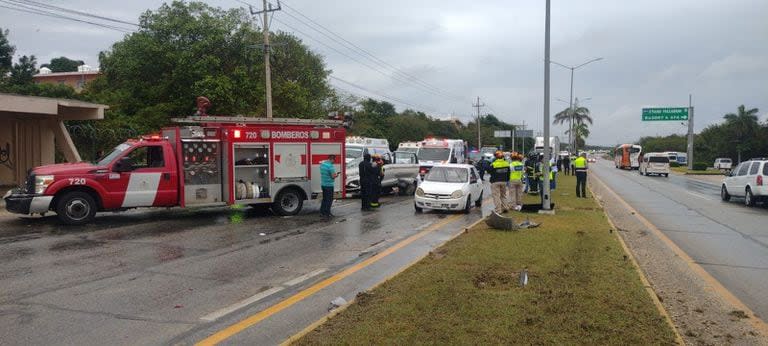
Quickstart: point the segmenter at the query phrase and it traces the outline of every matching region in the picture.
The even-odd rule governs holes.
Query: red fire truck
[[[191,207],[241,204],[250,205],[269,204],[274,212],[280,215],[294,215],[300,212],[305,200],[317,198],[321,191],[320,164],[332,154],[336,155],[335,167],[341,178],[335,181],[337,196],[344,196],[345,180],[344,149],[346,132],[339,120],[273,119],[200,115],[176,120],[179,126],[162,129],[162,133],[125,141],[96,163],[81,162],[41,166],[31,170],[25,186],[8,192],[4,198],[8,211],[20,214],[43,214],[53,210],[62,222],[69,224],[83,224],[92,220],[97,211],[112,211],[140,207]]]

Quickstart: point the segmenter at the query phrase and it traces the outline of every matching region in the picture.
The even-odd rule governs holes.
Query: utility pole
[[[485,104],[481,104],[479,96],[477,98],[477,102],[478,103],[471,105],[477,109],[477,133],[478,137],[477,144],[477,150],[479,151],[481,147],[481,133],[480,122],[481,118],[480,113],[480,108],[485,106]]]
[[[688,169],[693,171],[693,163],[694,157],[693,159],[694,127],[694,108],[692,105],[692,94],[689,94],[689,107],[688,132],[687,151]]]
[[[268,17],[269,13],[281,10],[281,8],[279,0],[277,2],[277,8],[272,8],[272,4],[268,4],[267,0],[263,0],[263,10],[254,12],[251,6],[249,4],[251,15],[257,15],[262,14],[263,18],[262,25],[263,23],[264,49],[265,79],[266,85],[266,115],[268,119],[272,119],[272,101],[271,78],[270,55],[269,26],[269,19]]]
[[[545,57],[544,80],[544,127],[543,131],[544,143],[544,155],[541,170],[543,175],[542,210],[545,213],[552,213],[551,208],[550,194],[549,163],[551,153],[550,132],[550,69],[550,0],[546,0],[545,29]]]

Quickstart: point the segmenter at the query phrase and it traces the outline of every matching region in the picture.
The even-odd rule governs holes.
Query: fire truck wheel
[[[295,215],[299,213],[302,207],[303,203],[303,199],[301,193],[297,189],[291,188],[286,188],[279,193],[277,197],[272,206],[273,211],[277,214],[282,216],[286,216]]]
[[[57,199],[56,210],[58,217],[63,223],[73,225],[81,225],[91,221],[94,217],[97,210],[95,201],[91,195],[82,191],[72,191],[65,194]]]

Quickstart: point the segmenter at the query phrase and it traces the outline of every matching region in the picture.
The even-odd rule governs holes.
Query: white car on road
[[[747,206],[753,206],[758,201],[768,201],[768,158],[758,158],[743,162],[730,172],[723,181],[721,188],[721,197],[723,201],[729,201],[732,196],[743,197]]]
[[[466,164],[442,164],[433,166],[417,189],[415,195],[414,206],[416,211],[420,213],[424,209],[432,209],[469,212],[472,206],[481,207],[483,198],[483,182],[480,178],[474,166]]]
[[[670,160],[666,154],[662,153],[647,153],[642,156],[639,169],[639,174],[648,176],[652,174],[661,175],[668,177],[670,170]]]

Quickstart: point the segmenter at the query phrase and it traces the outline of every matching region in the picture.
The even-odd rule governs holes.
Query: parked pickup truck
[[[396,187],[401,195],[413,195],[418,183],[419,163],[416,154],[412,152],[400,151],[396,151],[392,153],[392,160],[383,166],[384,176],[382,180],[382,192],[389,193]],[[361,160],[356,160],[349,163],[346,169],[347,181],[346,192],[348,196],[359,193],[360,189],[360,180],[358,170],[358,166]]]

